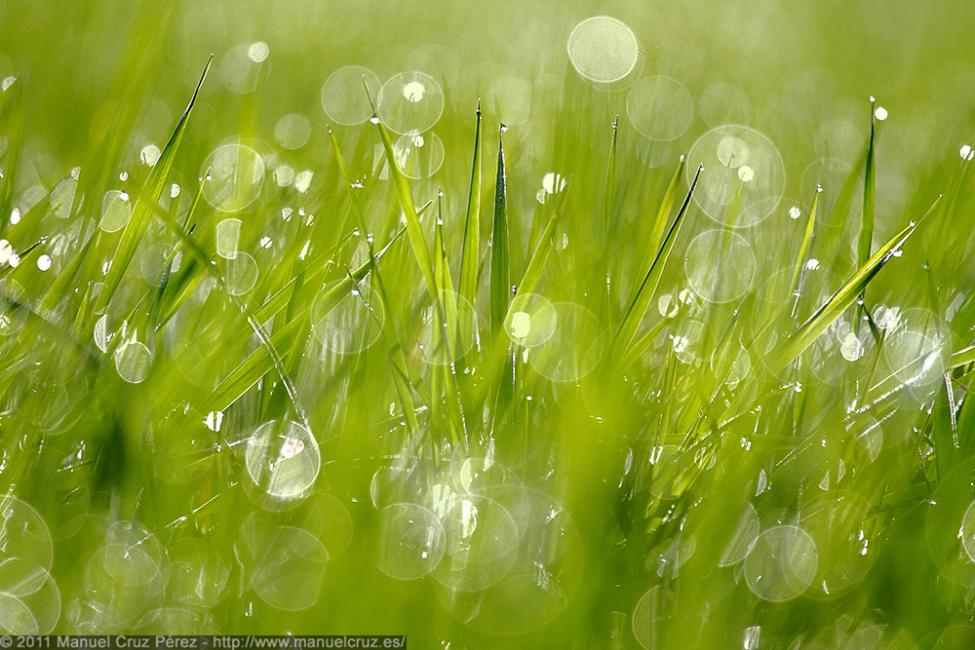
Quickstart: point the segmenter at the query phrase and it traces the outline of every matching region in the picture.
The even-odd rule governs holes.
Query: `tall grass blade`
[[[506,128],[502,122],[499,131],[497,169],[491,251],[490,302],[490,312],[492,332],[499,332],[508,308],[510,292],[510,267],[505,166],[503,146],[503,134]]]
[[[140,193],[133,208],[131,217],[124,229],[115,252],[101,291],[97,299],[95,312],[99,312],[109,304],[122,279],[149,224],[150,219],[166,185],[167,180],[193,108],[213,60],[212,54],[205,66],[190,100],[178,121],[176,127],[146,181],[146,185]]]
[[[634,291],[622,320],[614,335],[613,346],[613,357],[616,361],[621,358],[632,341],[647,310],[662,276],[664,268],[683,224],[689,205],[703,169],[703,165],[699,165],[681,206],[666,236],[663,240],[641,283]]]
[[[378,129],[397,197],[406,220],[406,230],[414,255],[427,286],[428,292],[433,302],[437,303],[436,281],[432,262],[423,231],[408,182],[399,167],[388,131],[381,121],[375,116],[374,120]]]
[[[476,123],[474,149],[472,160],[472,166],[467,209],[465,218],[463,243],[459,281],[459,294],[472,305],[476,303],[478,280],[478,266],[480,235],[480,209],[482,180],[481,161],[481,145],[482,115],[479,101],[476,112]]]
[[[773,355],[769,366],[774,370],[781,370],[795,359],[849,307],[855,303],[867,285],[913,234],[926,217],[931,214],[941,200],[939,196],[918,223],[912,222],[895,235],[883,246],[828,299],[817,309],[815,313],[794,332]]]

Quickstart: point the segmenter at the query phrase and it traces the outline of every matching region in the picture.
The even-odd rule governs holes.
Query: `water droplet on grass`
[[[140,150],[140,158],[143,163],[148,166],[151,167],[155,165],[161,156],[161,150],[154,144],[147,144]]]

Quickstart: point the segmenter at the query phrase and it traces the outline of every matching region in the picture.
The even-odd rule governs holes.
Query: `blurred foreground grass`
[[[969,50],[975,10],[964,2],[663,3],[448,3],[310,2],[7,2],[0,4],[0,376],[0,630],[19,633],[182,632],[407,634],[416,648],[965,648],[975,646],[975,409],[968,397],[975,353],[973,154],[975,61]]]

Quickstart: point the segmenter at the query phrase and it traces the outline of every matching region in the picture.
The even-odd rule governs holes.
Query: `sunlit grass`
[[[288,8],[252,3],[145,4],[119,13],[97,2],[66,13],[14,3],[0,13],[0,289],[0,515],[0,630],[19,633],[219,632],[408,634],[411,647],[812,648],[968,647],[975,636],[970,604],[975,584],[974,409],[967,398],[974,361],[971,115],[957,103],[937,107],[900,54],[851,62],[846,32],[880,44],[920,25],[932,10],[910,6],[889,25],[836,24],[839,12],[871,12],[870,4],[769,10],[768,26],[718,6],[705,26],[697,11],[676,7],[650,21],[645,8],[625,5],[610,19],[579,6],[526,8],[481,21],[443,9],[444,32],[402,9],[298,3]],[[967,58],[903,46],[955,99],[974,69]],[[796,21],[834,34],[788,44],[801,66],[753,57]],[[64,47],[43,51],[21,34],[64,33]],[[949,39],[960,21],[916,27],[935,41]],[[61,70],[72,42],[92,53]]]

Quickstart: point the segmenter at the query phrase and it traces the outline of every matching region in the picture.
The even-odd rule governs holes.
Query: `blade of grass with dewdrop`
[[[426,284],[431,299],[435,304],[437,300],[436,289],[436,283],[430,254],[427,248],[426,241],[408,182],[399,167],[388,132],[379,117],[373,117],[379,132],[391,176],[399,203],[405,217],[407,234],[415,257]]]
[[[611,123],[612,133],[607,170],[603,211],[603,234],[608,238],[612,225],[612,206],[616,172],[616,158],[618,135],[619,119],[619,115],[616,115]],[[559,182],[557,178],[555,182]]]
[[[648,246],[649,250],[654,251],[658,250],[662,238],[665,230],[668,218],[676,201],[680,180],[683,176],[686,164],[686,155],[680,155],[678,164],[665,191],[664,197],[659,206],[654,221]]]
[[[874,226],[875,198],[875,158],[876,120],[874,110],[875,101],[871,96],[870,107],[870,127],[864,172],[864,192],[863,197],[860,229],[858,238],[857,257],[857,264],[860,268],[867,263],[871,255]],[[862,306],[858,304],[855,322],[855,331],[859,331],[859,324]],[[858,299],[863,300],[864,295],[862,291]]]
[[[817,209],[822,189],[821,185],[817,185],[805,231],[796,259],[795,265],[789,286],[793,294],[793,304],[791,310],[791,317],[796,318],[801,292],[805,277],[805,265],[811,248],[815,230]]]
[[[465,217],[464,234],[459,282],[459,294],[472,305],[476,304],[478,281],[480,233],[480,209],[482,180],[481,161],[481,146],[482,114],[479,100],[476,112],[476,123],[474,149],[472,157],[472,166],[467,209]]]
[[[649,306],[663,273],[664,268],[678,236],[698,181],[704,166],[700,164],[681,206],[670,228],[662,242],[641,284],[635,289],[622,320],[614,335],[613,346],[613,359],[620,360],[630,345]]]
[[[517,287],[516,296],[533,293],[539,282],[548,259],[554,247],[554,236],[557,223],[557,215],[553,215],[548,221],[538,240],[537,244],[524,273]]]
[[[490,299],[491,332],[499,333],[506,314],[510,293],[510,269],[505,164],[503,145],[503,134],[506,128],[502,122],[499,131],[497,167],[493,224],[491,242]]]
[[[796,330],[772,356],[770,367],[776,371],[782,369],[798,356],[848,308],[855,303],[867,285],[894,255],[901,245],[907,241],[925,219],[934,210],[941,200],[940,196],[918,222],[912,222],[896,234],[863,265],[804,323]]]
[[[107,306],[119,285],[149,224],[153,211],[153,204],[157,204],[165,186],[189,118],[212,62],[212,55],[206,64],[189,102],[178,121],[176,127],[146,181],[146,185],[137,198],[130,218],[123,231],[96,303],[96,311],[100,311]]]

